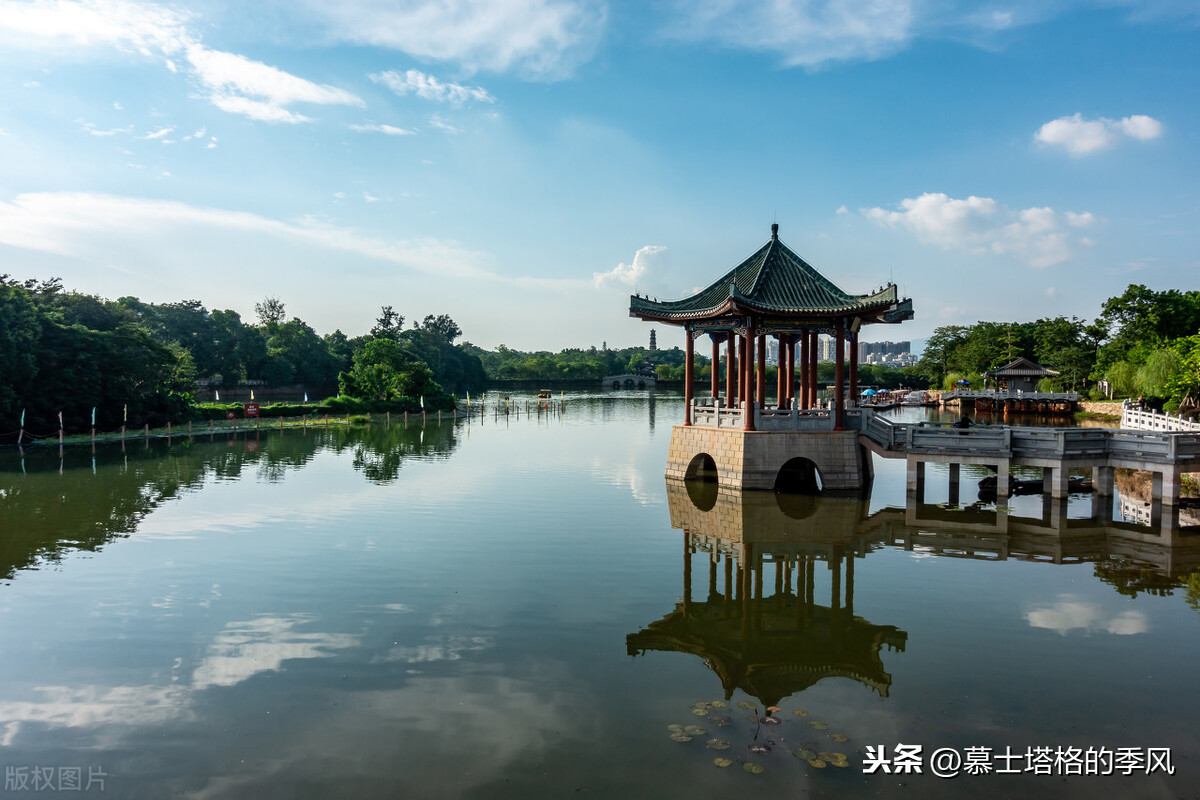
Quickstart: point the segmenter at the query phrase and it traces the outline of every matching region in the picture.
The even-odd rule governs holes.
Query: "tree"
[[[255,304],[255,311],[261,325],[269,330],[278,325],[284,320],[286,315],[284,303],[277,298],[268,296],[261,302]]]
[[[393,339],[398,341],[403,330],[404,317],[396,312],[392,306],[382,306],[380,315],[369,333],[372,337]]]
[[[447,315],[443,314],[436,317],[432,315],[427,315],[424,319],[422,325],[422,329],[435,334],[443,339],[450,344],[462,334],[461,328]]]

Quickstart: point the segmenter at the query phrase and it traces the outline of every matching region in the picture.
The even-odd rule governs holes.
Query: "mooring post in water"
[[[147,440],[149,436],[149,427],[148,423],[145,423],[144,428],[144,436]]]
[[[93,426],[91,429],[91,441],[94,447],[95,439],[95,429]]]
[[[329,419],[328,414],[325,414],[325,427],[328,428],[329,426]]]
[[[390,410],[386,412],[386,424],[389,429],[390,427]]]
[[[172,423],[168,420],[167,426],[167,430],[168,438],[172,437],[171,436],[172,430]]]
[[[189,435],[191,435],[193,431],[193,424],[192,420],[188,420],[188,431]]]

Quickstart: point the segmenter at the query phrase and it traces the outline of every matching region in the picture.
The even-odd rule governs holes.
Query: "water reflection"
[[[0,577],[11,579],[21,569],[59,560],[66,551],[95,550],[115,539],[131,535],[151,512],[184,493],[197,491],[210,482],[236,482],[251,473],[260,482],[279,483],[290,472],[303,468],[322,450],[353,453],[352,467],[374,485],[395,482],[405,461],[412,458],[447,458],[458,445],[464,429],[448,422],[444,424],[376,424],[365,427],[314,427],[307,430],[259,431],[138,440],[87,447],[67,447],[60,451],[42,448],[6,452],[0,458],[0,550]]]
[[[676,651],[697,655],[720,678],[727,701],[738,688],[768,708],[828,677],[848,677],[887,697],[891,681],[880,654],[885,650],[904,651],[908,634],[895,626],[874,624],[854,614],[854,563],[876,544],[863,528],[868,504],[859,498],[778,495],[774,493],[716,490],[716,483],[668,481],[668,498],[672,527],[684,530],[683,597],[672,612],[626,639],[631,656],[651,651]],[[706,555],[706,575],[702,575],[699,601],[693,573],[696,553]],[[828,573],[828,601],[818,602],[817,585]]]
[[[911,502],[904,508],[885,508],[869,515],[869,499],[736,491],[709,481],[667,480],[671,527],[683,531],[682,597],[670,613],[627,637],[627,651],[634,656],[650,651],[686,652],[700,657],[719,678],[728,700],[737,688],[770,707],[828,677],[848,677],[887,697],[892,682],[881,655],[885,650],[904,651],[909,635],[895,626],[878,624],[854,615],[855,562],[886,546],[930,557],[998,561],[1039,561],[1062,565],[1092,563],[1095,577],[1131,598],[1141,593],[1170,594],[1200,567],[1200,537],[1111,520],[1111,500],[1094,502],[1087,518],[1072,518],[1070,499],[1041,498],[1041,517],[1024,517],[1008,513],[1006,507],[949,506]],[[1140,610],[1108,614],[1097,605],[1065,595],[1056,602],[1033,607],[1024,614],[1029,626],[1065,633],[1073,631],[1127,635],[1146,632],[1148,620]],[[828,583],[826,603],[821,604],[817,582]]]

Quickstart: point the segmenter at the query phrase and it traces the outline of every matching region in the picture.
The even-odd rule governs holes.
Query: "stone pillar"
[[[907,459],[906,472],[906,492],[918,504],[924,502],[925,474],[925,463],[910,455]]]
[[[948,504],[952,506],[956,506],[960,505],[960,464],[956,463],[952,463],[948,465],[949,467],[949,491]]]
[[[711,343],[710,390],[711,397],[715,400],[719,398],[720,394],[719,368],[720,344],[717,334],[710,334]]]
[[[844,320],[839,318],[836,329],[834,395],[835,408],[834,425],[834,431],[845,431],[845,399],[844,394],[845,366],[845,333]]]
[[[689,427],[692,423],[692,406],[694,390],[694,340],[690,328],[685,327],[686,344],[685,351],[685,371],[684,375],[685,387],[685,416],[684,425]]]
[[[1043,491],[1052,498],[1065,498],[1069,496],[1069,474],[1066,465],[1061,463],[1056,466],[1043,468]]]
[[[997,502],[998,506],[1003,505],[1006,499],[1009,495],[1010,485],[1010,461],[1006,459],[997,463],[996,467],[997,475]]]
[[[736,378],[737,373],[736,334],[730,330],[727,334],[726,341],[726,405],[731,408],[736,408],[738,392]]]
[[[859,363],[857,334],[851,334],[849,338],[850,352],[849,387],[849,393],[848,402],[854,407],[858,407],[859,403],[858,384],[858,363]]]
[[[761,334],[756,337],[757,341],[757,361],[756,386],[755,396],[760,409],[765,408],[766,394],[766,336]]]

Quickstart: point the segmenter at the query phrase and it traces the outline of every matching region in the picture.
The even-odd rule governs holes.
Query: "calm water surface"
[[[1186,578],[1199,560],[1189,543],[1165,547],[1134,526],[1096,525],[1087,494],[1053,508],[1038,497],[1014,498],[1006,522],[968,489],[981,475],[964,466],[962,509],[946,507],[946,485],[931,464],[926,507],[905,509],[904,462],[876,460],[876,481],[868,498],[783,498],[670,486],[662,478],[671,426],[682,415],[679,399],[661,393],[568,396],[565,415],[272,433],[66,449],[0,453],[0,757],[8,796],[30,796],[78,773],[93,797],[429,798],[830,796],[845,797],[1193,797],[1200,791],[1198,669],[1200,617]],[[1174,775],[997,775],[863,774],[865,746],[902,743],[950,749],[1169,748]],[[826,756],[814,766],[794,754],[805,748]]]

